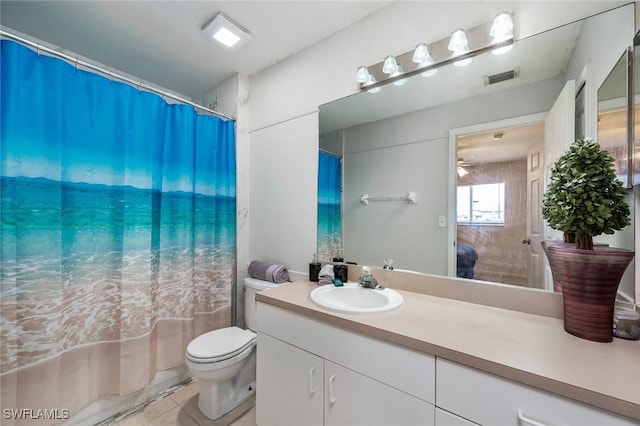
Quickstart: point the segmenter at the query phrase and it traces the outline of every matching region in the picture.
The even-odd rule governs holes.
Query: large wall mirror
[[[634,108],[632,103],[633,97],[631,91],[633,87],[633,50],[630,46],[622,54],[614,67],[599,88],[597,95],[598,104],[597,127],[597,139],[600,145],[611,153],[615,161],[614,165],[618,179],[623,182],[625,187],[631,187],[633,182],[633,166],[632,162],[633,142],[633,114]],[[604,242],[614,247],[634,250],[635,241],[632,227],[628,227],[622,232],[617,232],[613,235],[600,237],[600,242]],[[628,268],[619,285],[619,293],[626,299],[633,300],[634,292],[634,268]],[[626,200],[633,210],[635,202],[633,189],[629,189]]]
[[[467,277],[479,280],[547,289],[552,288],[544,268],[544,256],[535,252],[535,239],[553,238],[554,234],[544,227],[536,213],[548,169],[575,137],[597,137],[598,89],[617,64],[622,53],[632,44],[635,31],[633,3],[543,33],[515,41],[513,49],[502,56],[487,52],[477,56],[465,68],[447,64],[430,77],[412,76],[404,86],[385,85],[377,94],[364,92],[320,106],[320,149],[342,159],[341,247],[318,240],[322,260],[330,260],[340,250],[345,260],[382,268],[386,259],[393,259],[394,268],[438,275],[458,276],[458,256],[478,257]],[[633,225],[620,232],[614,239],[633,245]],[[537,198],[531,196],[533,179],[540,179]],[[536,167],[540,174],[537,178],[527,173]],[[407,201],[409,192],[415,194],[415,202]],[[365,193],[372,201],[362,203]]]

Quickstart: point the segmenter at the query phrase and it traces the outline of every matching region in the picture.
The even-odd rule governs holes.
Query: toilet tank
[[[255,297],[256,293],[265,289],[279,286],[280,284],[249,277],[244,279],[245,288],[244,301],[244,317],[247,328],[253,331],[256,331],[256,311],[257,303]]]

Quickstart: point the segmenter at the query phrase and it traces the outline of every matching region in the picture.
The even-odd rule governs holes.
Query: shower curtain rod
[[[0,28],[0,35],[9,38],[36,49],[37,52],[42,51],[61,58],[76,65],[88,68],[113,78],[123,81],[140,89],[143,89],[191,106],[197,109],[199,109],[226,120],[234,120],[233,118],[180,97],[140,82],[136,81],[80,59],[55,50],[9,32],[4,29]]]

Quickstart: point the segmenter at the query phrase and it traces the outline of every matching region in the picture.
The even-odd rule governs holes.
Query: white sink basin
[[[379,290],[363,288],[354,283],[347,283],[342,287],[336,287],[332,285],[325,285],[313,290],[310,295],[313,302],[322,307],[334,311],[344,313],[367,313],[365,314],[384,312],[392,310],[398,307],[403,303],[403,297],[397,292],[387,288]]]

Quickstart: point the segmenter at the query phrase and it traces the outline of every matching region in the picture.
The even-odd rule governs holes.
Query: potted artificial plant
[[[589,139],[579,139],[557,160],[551,171],[550,182],[543,199],[542,215],[550,227],[564,233],[564,242],[544,241],[543,248],[549,261],[555,288],[563,293],[564,315],[564,327],[567,332],[582,338],[595,341],[613,341],[613,315],[617,289],[621,278],[634,255],[634,251],[593,244],[593,237],[603,234],[610,234],[630,224],[630,209],[625,200],[625,191],[613,168],[614,158],[606,151],[602,150],[597,142]]]

